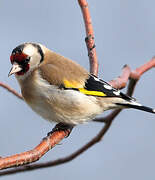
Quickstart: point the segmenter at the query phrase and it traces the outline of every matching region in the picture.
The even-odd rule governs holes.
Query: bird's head
[[[10,62],[11,60],[12,67],[9,73],[9,76],[13,74],[16,74],[18,76],[24,76],[39,66],[39,64],[43,61],[44,57],[44,51],[43,53],[44,46],[40,45],[41,44],[31,43],[25,43],[18,46],[15,49],[14,48],[10,57]]]

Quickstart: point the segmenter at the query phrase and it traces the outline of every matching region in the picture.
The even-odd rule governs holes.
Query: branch
[[[0,86],[7,90],[14,95],[20,99],[24,100],[23,99],[23,98],[21,94],[20,94],[8,85],[4,83],[0,82]]]
[[[125,88],[131,73],[131,70],[129,66],[128,65],[124,65],[123,69],[122,70],[122,74],[115,79],[110,81],[109,84],[115,88],[117,89],[121,89]]]
[[[13,174],[18,173],[16,172],[31,171],[37,169],[49,167],[58,165],[69,162],[70,161],[74,159],[82,153],[89,149],[92,146],[99,142],[103,137],[109,128],[111,124],[112,121],[109,121],[100,131],[94,138],[82,147],[70,155],[63,158],[58,159],[54,161],[44,162],[46,163],[40,163],[32,165],[16,168],[14,169],[1,172],[0,171],[0,176],[4,175]]]
[[[79,5],[80,5],[83,16],[84,22],[85,23],[86,37],[85,39],[87,47],[89,59],[90,65],[90,73],[91,73],[97,76],[98,74],[98,63],[96,51],[94,38],[94,34],[91,18],[89,10],[87,1],[85,0],[78,0]]]
[[[39,145],[38,145],[32,150],[22,153],[10,156],[11,157],[1,158],[0,159],[0,169],[2,169],[10,167],[19,166],[25,164],[31,163],[38,160],[47,152],[62,140],[63,138],[68,136],[70,132],[70,131],[65,130],[67,131],[57,131],[52,133],[51,135],[44,138]]]

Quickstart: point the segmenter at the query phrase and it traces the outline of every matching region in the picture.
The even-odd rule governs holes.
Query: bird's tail
[[[123,103],[125,104],[121,103],[118,103],[116,104],[127,108],[132,108],[144,111],[152,113],[155,113],[155,109],[145,106],[142,105],[134,101],[129,103]]]

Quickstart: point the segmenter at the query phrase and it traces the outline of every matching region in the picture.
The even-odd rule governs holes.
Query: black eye
[[[30,61],[30,57],[29,57],[25,59],[25,63],[28,63]]]

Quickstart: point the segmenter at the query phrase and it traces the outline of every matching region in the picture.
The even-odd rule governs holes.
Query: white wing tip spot
[[[119,90],[117,91],[113,91],[113,94],[117,95],[116,96],[120,95],[120,91]]]
[[[105,83],[104,88],[110,90],[113,88],[109,85],[106,85]]]
[[[93,76],[94,80],[96,81],[100,81],[98,78]]]
[[[142,106],[141,104],[135,101],[132,101],[132,103],[133,105]]]
[[[151,110],[155,113],[155,109]]]

